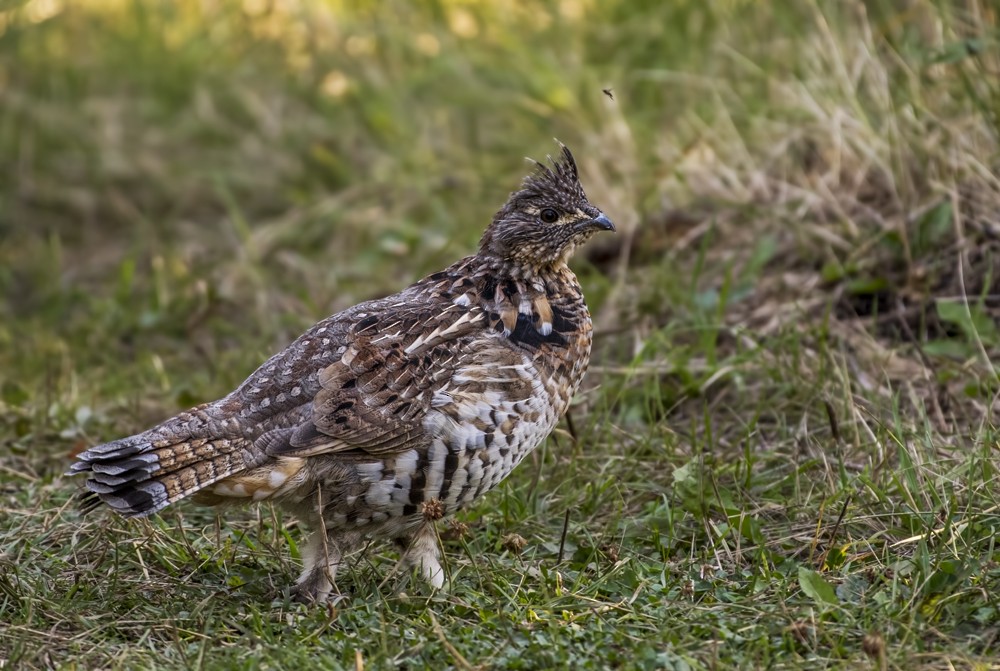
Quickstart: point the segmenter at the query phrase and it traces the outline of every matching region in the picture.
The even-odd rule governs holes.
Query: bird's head
[[[521,189],[511,194],[504,206],[498,211],[480,241],[480,254],[494,258],[521,270],[524,274],[536,275],[566,262],[575,249],[599,231],[614,231],[615,227],[609,218],[589,202],[579,181],[576,163],[569,149],[562,145],[561,155],[557,161],[550,158],[551,167],[538,163],[534,172],[523,180]]]

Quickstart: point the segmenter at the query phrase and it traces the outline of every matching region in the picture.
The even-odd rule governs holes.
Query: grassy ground
[[[0,5],[0,537],[0,668],[431,668],[850,669],[998,668],[1000,469],[1000,180],[997,175],[1000,63],[996,10],[987,2],[671,2],[375,3],[173,0],[3,1]],[[575,261],[599,329],[593,367],[567,422],[500,488],[441,532],[450,584],[439,594],[394,571],[395,555],[378,544],[356,558],[340,583],[350,597],[330,610],[291,605],[281,591],[298,573],[295,522],[266,507],[224,514],[183,504],[148,522],[78,514],[72,498],[79,484],[61,476],[73,450],[144,428],[180,409],[225,394],[262,360],[324,314],[403,286],[471,251],[488,219],[527,168],[521,157],[553,152],[555,135],[575,149],[591,199],[617,220],[620,235],[595,243]]]

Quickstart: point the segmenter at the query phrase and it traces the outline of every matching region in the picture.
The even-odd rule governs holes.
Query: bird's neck
[[[564,258],[536,262],[532,260],[513,260],[497,256],[482,253],[476,257],[481,273],[485,275],[490,275],[499,281],[508,280],[542,287],[549,282],[563,278],[568,273],[572,275]]]
[[[539,268],[495,260],[479,258],[477,260],[478,266],[474,273],[477,301],[482,308],[499,319],[502,324],[505,335],[516,334],[524,330],[524,321],[546,341],[551,335],[553,342],[561,338],[553,334],[554,309],[579,295],[577,278],[565,263],[551,264]]]

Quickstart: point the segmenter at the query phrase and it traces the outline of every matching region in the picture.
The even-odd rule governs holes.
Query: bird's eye
[[[546,208],[541,210],[539,214],[541,221],[548,224],[555,223],[559,219],[559,215],[557,211],[551,208]]]

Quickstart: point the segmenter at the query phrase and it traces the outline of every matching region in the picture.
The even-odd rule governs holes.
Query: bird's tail
[[[139,434],[93,447],[77,456],[67,475],[87,474],[86,488],[123,516],[142,517],[154,514],[168,505],[247,468],[245,456],[250,441],[242,437],[213,437],[213,423],[201,407],[174,418],[160,426]]]

